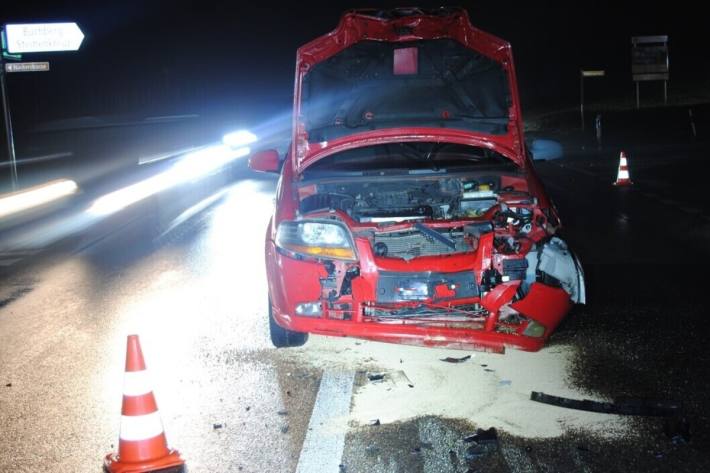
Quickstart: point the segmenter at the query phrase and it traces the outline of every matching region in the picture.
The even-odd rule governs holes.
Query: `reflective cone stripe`
[[[113,473],[144,472],[156,471],[166,467],[183,466],[184,462],[177,451],[168,448],[163,426],[153,392],[137,335],[130,335],[128,339],[124,380],[118,455],[111,454],[107,455],[104,466],[106,471]]]
[[[631,185],[632,183],[629,172],[627,159],[625,153],[621,150],[619,164],[616,182],[615,180],[614,185]]]
[[[163,425],[158,412],[142,416],[122,416],[121,423],[120,439],[130,441],[140,441],[152,439],[164,434]]]

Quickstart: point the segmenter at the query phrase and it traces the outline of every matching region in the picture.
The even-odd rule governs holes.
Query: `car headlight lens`
[[[293,222],[287,221],[280,224],[278,228],[275,242],[277,247],[300,255],[316,257],[350,260],[356,259],[351,235],[345,226],[337,222],[325,221],[309,221]]]

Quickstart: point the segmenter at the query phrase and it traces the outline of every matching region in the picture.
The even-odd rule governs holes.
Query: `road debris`
[[[386,373],[369,373],[368,372],[367,377],[369,381],[383,381],[385,377]]]
[[[451,363],[461,363],[471,359],[471,355],[467,355],[459,358],[453,357],[447,357],[439,360],[441,361]]]
[[[466,450],[464,454],[464,459],[469,463],[477,460],[486,454],[485,448],[480,445],[476,444],[469,446]]]
[[[540,392],[532,391],[530,399],[534,401],[566,408],[602,413],[626,415],[651,416],[677,416],[681,411],[681,403],[673,401],[661,401],[632,398],[620,399],[614,402],[605,402],[586,399],[580,400],[561,397],[547,394]]]
[[[465,451],[464,455],[464,459],[469,463],[473,462],[482,457],[497,450],[498,448],[498,438],[496,429],[492,427],[488,429],[477,429],[475,434],[465,436],[463,442],[471,444]]]
[[[492,445],[497,447],[498,440],[497,431],[494,426],[487,429],[482,429],[480,428],[476,430],[476,433],[467,436],[463,439],[465,443],[475,443],[481,445]]]

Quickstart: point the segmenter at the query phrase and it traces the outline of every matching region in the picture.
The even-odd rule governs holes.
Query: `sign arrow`
[[[28,72],[49,71],[50,69],[49,62],[26,62],[22,63],[5,63],[5,71],[9,73],[20,72]]]
[[[12,53],[22,53],[68,51],[76,51],[83,41],[84,35],[76,23],[68,23],[6,24],[5,29],[7,44],[7,52]]]

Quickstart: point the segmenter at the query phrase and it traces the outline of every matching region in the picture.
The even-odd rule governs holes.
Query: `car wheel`
[[[269,319],[270,337],[273,345],[277,348],[296,347],[304,345],[308,339],[308,333],[304,333],[288,330],[278,325],[274,319],[272,305],[269,298],[268,308],[269,314]]]

